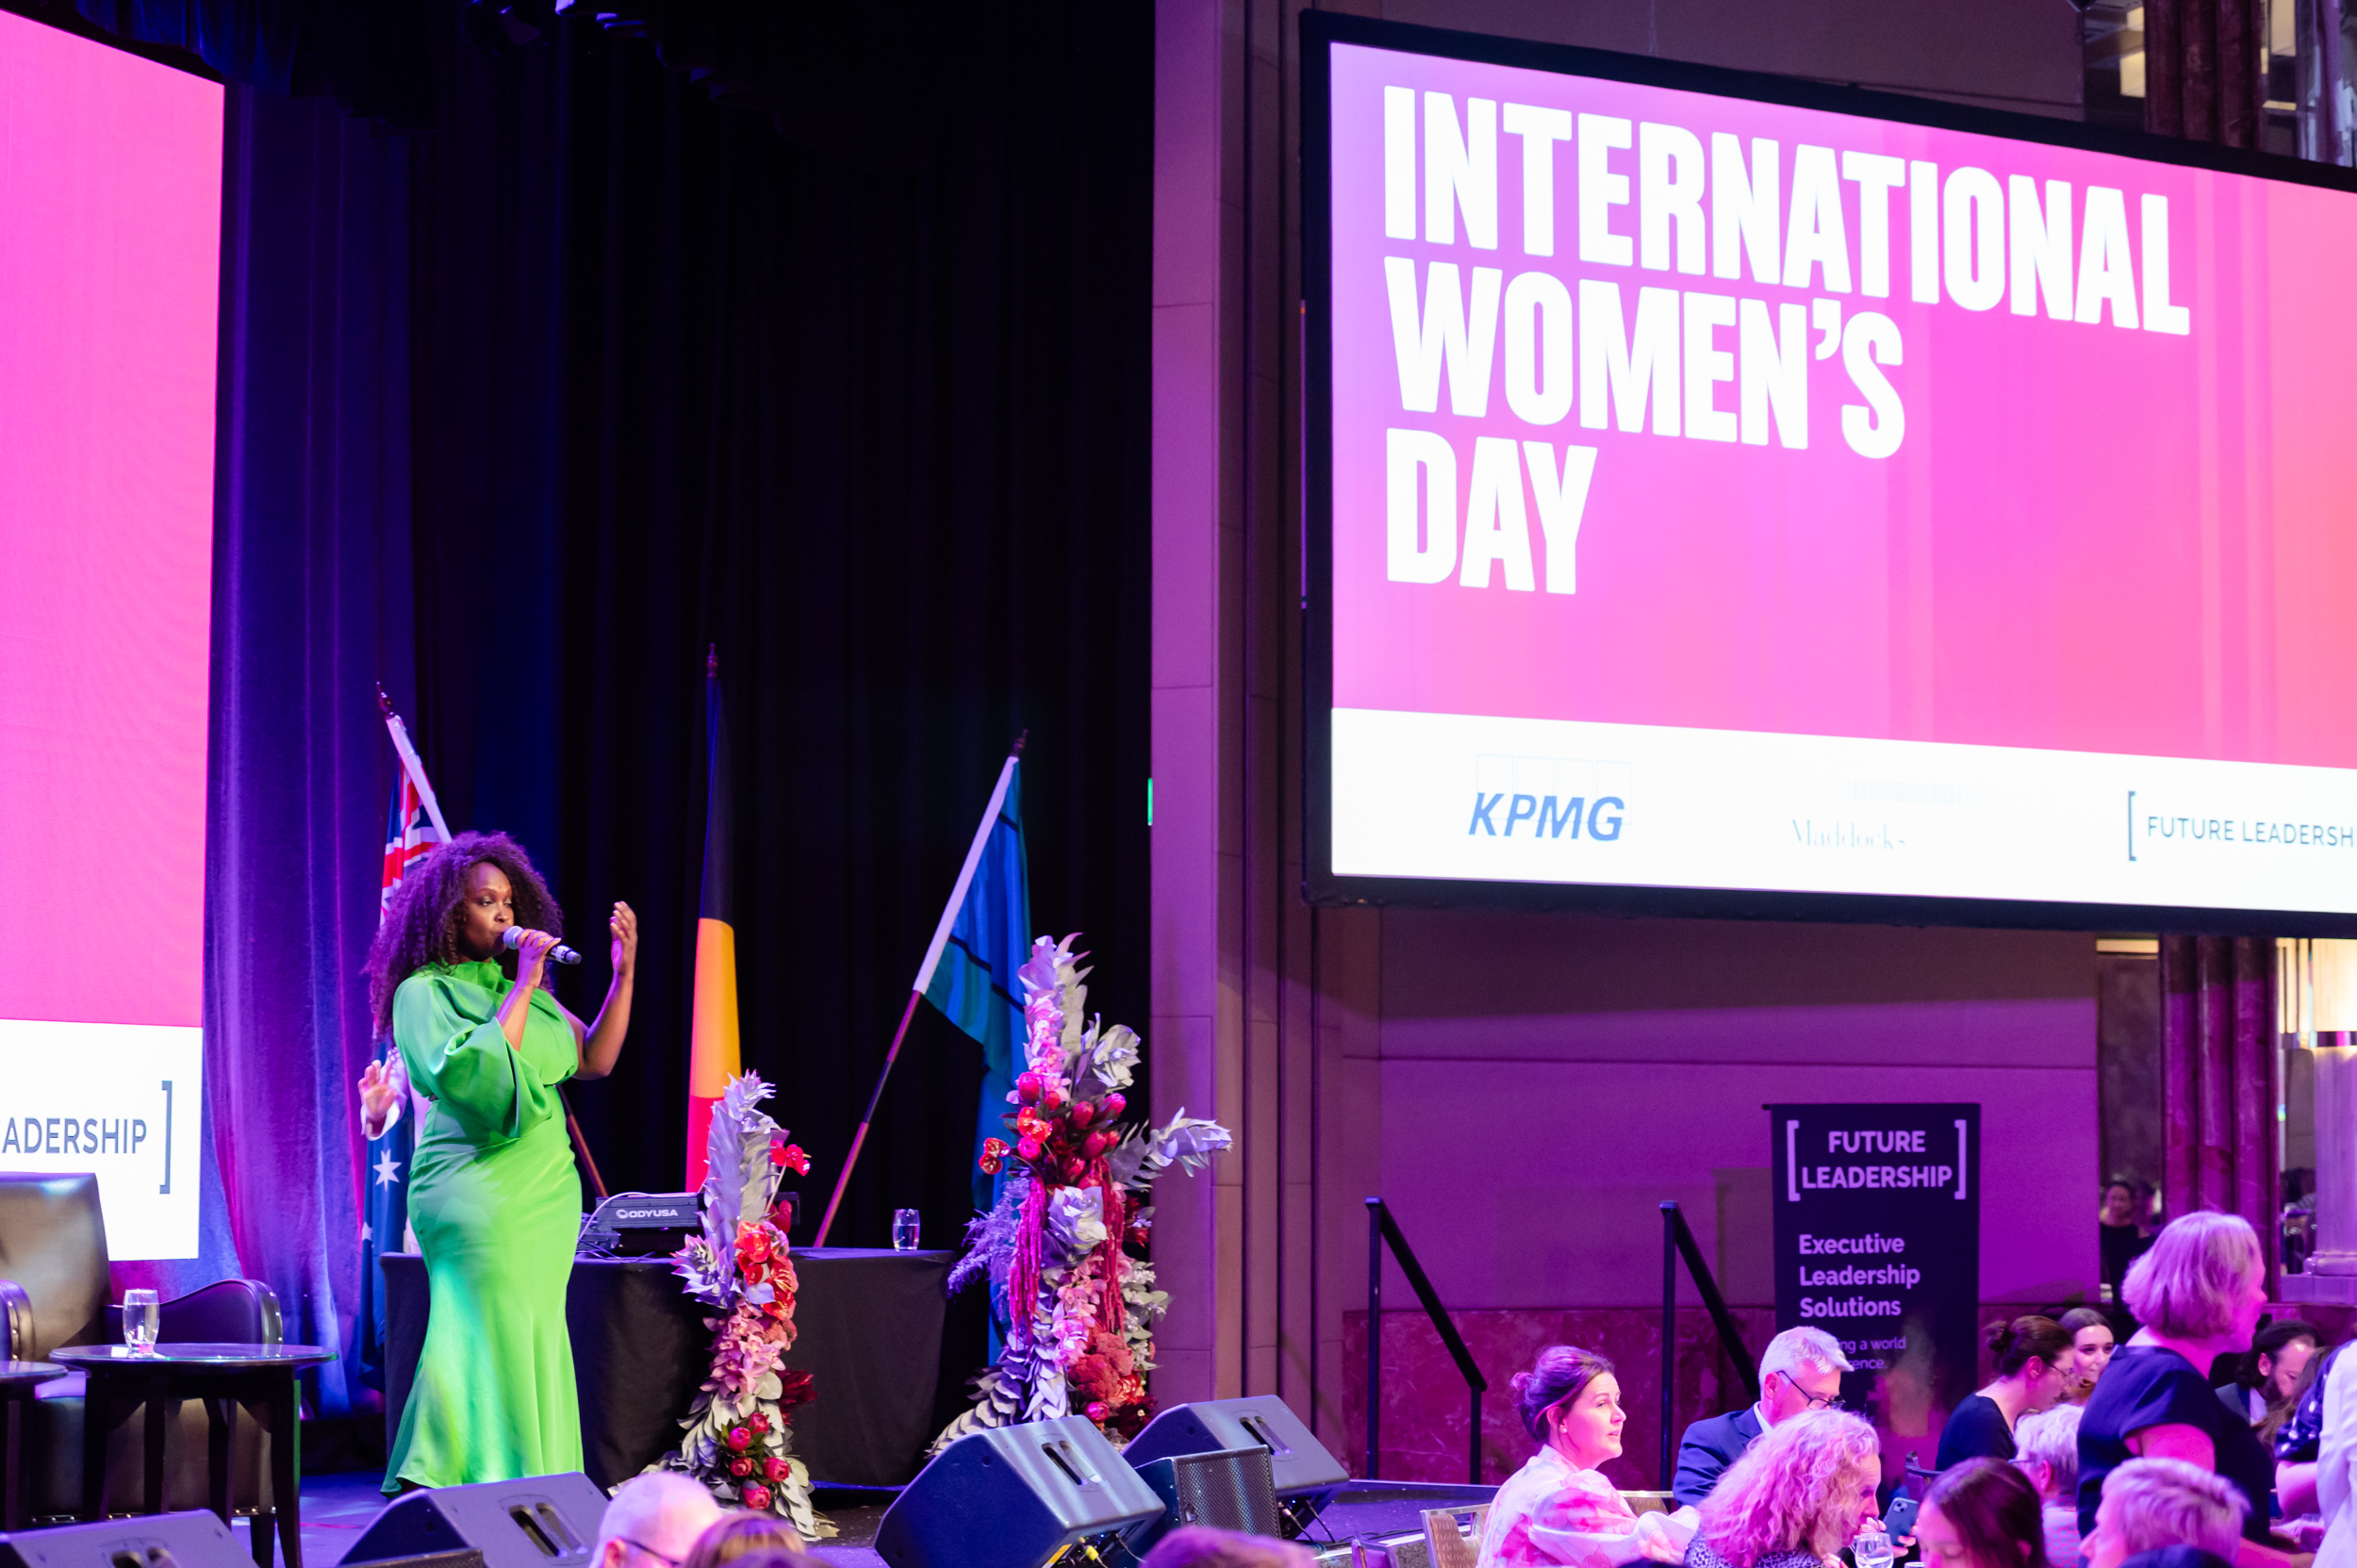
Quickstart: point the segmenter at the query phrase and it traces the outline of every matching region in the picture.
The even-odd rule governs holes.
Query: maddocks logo
[[[1583,832],[1590,840],[1610,842],[1620,839],[1626,809],[1624,801],[1619,796],[1600,796],[1591,802],[1582,796],[1562,797],[1475,790],[1469,834],[1513,838],[1517,828],[1528,823],[1530,838],[1580,838]]]

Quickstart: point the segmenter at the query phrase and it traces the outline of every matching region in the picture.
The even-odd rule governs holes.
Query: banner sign
[[[1978,1103],[1771,1105],[1777,1326],[1821,1328],[1839,1340],[1856,1373],[1844,1383],[1852,1409],[1864,1409],[1866,1394],[1881,1379],[1886,1411],[1949,1409],[1970,1390],[1977,1368],[1980,1219],[1979,1107]]]
[[[2357,914],[2357,712],[2340,686],[2357,647],[2357,564],[2333,458],[2357,410],[2357,324],[2324,257],[2357,252],[2357,198],[2341,170],[2308,176],[2289,158],[2210,168],[2128,156],[2082,126],[1317,13],[1305,17],[1305,206],[1312,618],[1312,813],[1340,897],[1454,882],[1710,895]],[[2090,440],[2088,414],[2142,387],[2166,389]]]
[[[201,1032],[193,1027],[0,1020],[0,1170],[45,1173],[93,1172],[98,1176],[108,1253],[113,1262],[195,1258],[199,1249],[199,1163],[203,1100]]]

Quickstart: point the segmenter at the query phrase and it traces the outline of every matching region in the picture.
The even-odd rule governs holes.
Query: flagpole
[[[452,836],[438,804],[438,801],[427,778],[421,762],[409,737],[404,723],[393,707],[381,684],[379,689],[380,706],[391,738],[404,768],[443,842],[449,842]]]
[[[823,1246],[880,1101],[882,1092],[923,993],[913,990],[889,1048],[876,1085],[841,1170],[813,1246]]]
[[[874,1091],[840,1171],[814,1245],[823,1246],[894,1065],[919,1001],[924,995],[996,824],[1014,767],[1022,755],[1028,736],[1027,729],[1014,743],[935,933],[883,1064]]]

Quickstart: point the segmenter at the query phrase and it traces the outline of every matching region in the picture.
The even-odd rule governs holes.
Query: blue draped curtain
[[[377,137],[332,105],[232,86],[227,90],[206,898],[205,1228],[198,1260],[119,1266],[117,1284],[153,1283],[173,1294],[233,1274],[263,1279],[280,1296],[288,1339],[345,1349],[317,1378],[317,1411],[343,1414],[369,1397],[356,1381],[355,1338],[364,1150],[354,1085],[371,1052],[362,966],[375,926],[385,808],[395,764],[374,698],[379,680],[403,702],[413,691],[409,476],[407,143]]]

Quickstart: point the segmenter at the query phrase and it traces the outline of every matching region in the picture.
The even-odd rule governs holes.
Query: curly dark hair
[[[462,957],[456,945],[468,871],[487,861],[506,875],[513,888],[517,924],[562,936],[562,912],[521,845],[504,834],[463,833],[430,853],[404,877],[386,910],[363,970],[370,982],[370,1001],[377,1037],[390,1036],[394,993],[408,976],[429,962],[458,963]]]

